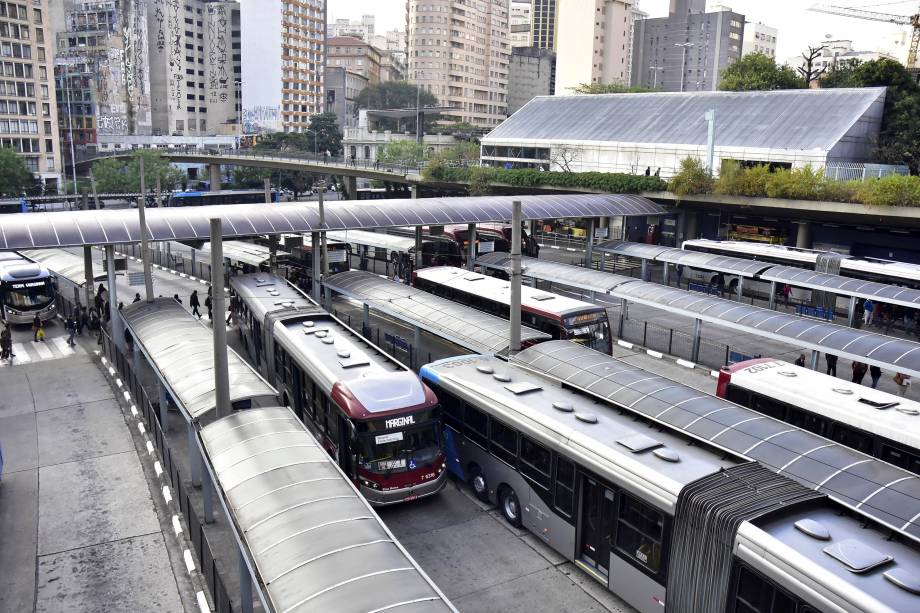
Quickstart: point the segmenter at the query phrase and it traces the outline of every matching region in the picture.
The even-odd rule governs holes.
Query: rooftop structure
[[[885,98],[885,88],[859,88],[851,89],[797,90],[746,92],[656,93],[537,97],[481,140],[483,163],[500,167],[509,161],[519,165],[559,167],[560,152],[569,151],[568,166],[574,171],[622,172],[640,174],[647,168],[660,169],[663,178],[675,174],[683,157],[695,157],[706,163],[708,132],[707,112],[714,109],[716,129],[714,167],[717,174],[724,160],[765,163],[787,167],[824,166],[832,162],[865,161],[871,158],[879,134]]]

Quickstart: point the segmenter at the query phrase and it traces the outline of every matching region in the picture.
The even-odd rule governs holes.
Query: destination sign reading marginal
[[[414,416],[411,415],[389,419],[385,420],[385,426],[387,429],[404,427],[415,423]]]

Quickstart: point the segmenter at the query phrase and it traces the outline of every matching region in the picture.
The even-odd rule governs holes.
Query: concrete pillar
[[[311,234],[311,248],[312,268],[311,293],[314,300],[318,303],[322,302],[321,287],[321,258],[320,235],[317,231]]]
[[[648,281],[650,277],[649,264],[648,260],[643,258],[641,261],[641,279],[644,281]]]
[[[511,277],[510,300],[510,339],[509,348],[512,353],[519,352],[521,348],[521,240],[522,206],[521,201],[517,200],[512,203]]]
[[[211,218],[210,223],[210,248],[211,258],[210,265],[213,311],[218,316],[212,321],[213,335],[213,348],[215,387],[216,416],[217,420],[231,413],[229,383],[226,323],[225,317],[224,262],[222,243],[222,221],[218,218]]]
[[[80,206],[80,210],[89,210],[89,206],[88,201],[89,203],[88,192],[84,187],[81,191],[80,202],[81,202]]]
[[[140,196],[138,202],[139,227],[141,242],[141,255],[146,298],[146,302],[152,302],[154,298],[150,256],[148,241],[148,231],[145,214],[146,208],[146,192],[144,162],[144,156],[139,156],[140,188]]]
[[[107,285],[111,318],[111,333],[113,342],[119,349],[124,350],[125,348],[123,328],[123,323],[118,311],[118,307],[116,281],[114,251],[114,245],[107,245],[105,248],[105,254],[107,265]]]
[[[347,200],[358,200],[357,191],[357,177],[342,176],[342,183],[344,188],[345,196]]]
[[[770,286],[769,308],[775,311],[776,307],[776,297],[777,285],[776,281],[771,281]]]
[[[417,326],[413,326],[413,349],[412,356],[414,359],[414,363],[409,366],[417,371],[422,363],[420,355],[421,351],[421,329]]]
[[[221,191],[221,172],[219,164],[209,164],[208,168],[209,172],[210,187],[210,191],[215,192]]]
[[[415,268],[419,270],[422,266],[422,226],[415,226]]]
[[[739,302],[743,300],[743,288],[744,280],[743,276],[738,278],[737,291],[737,298]]]
[[[663,262],[663,283],[667,286],[669,286],[670,276],[670,264],[667,262]]]
[[[362,333],[368,335],[370,334],[369,329],[370,329],[369,322],[370,315],[369,314],[369,304],[364,302],[362,310]]]
[[[416,199],[419,197],[418,194],[418,184],[414,184],[410,186],[411,199]]]
[[[190,479],[193,486],[201,486],[202,464],[202,460],[201,453],[197,446],[195,434],[195,425],[191,422],[187,422],[187,448],[190,465]]]
[[[848,309],[848,326],[853,327],[856,321],[856,317],[857,297],[852,295],[849,300]]]
[[[89,175],[90,179],[95,209],[98,210],[100,209],[100,203],[98,198],[95,179],[93,174],[91,169]]]
[[[804,249],[812,249],[812,235],[810,222],[804,221],[800,221],[798,224],[798,229],[796,237],[796,247]]]
[[[698,232],[698,213],[695,211],[688,211],[686,213],[685,230],[686,228],[685,236],[685,240],[691,240],[697,238]]]
[[[594,233],[596,222],[595,218],[589,218],[587,226],[586,246],[585,255],[585,262],[584,264],[586,268],[592,268],[593,262]]]
[[[271,192],[271,181],[269,177],[263,179],[265,203],[272,203]]]
[[[88,309],[93,305],[94,287],[94,280],[92,266],[92,247],[88,245],[83,246],[84,262],[84,308]]]
[[[618,339],[623,337],[626,314],[627,314],[628,304],[626,299],[620,299],[620,311],[618,323],[617,334]]]
[[[694,325],[692,343],[691,360],[695,363],[699,361],[699,356],[701,337],[701,325],[702,323],[700,319],[694,319]]]
[[[474,263],[476,256],[476,240],[477,242],[476,224],[470,223],[472,224],[468,224],[468,243],[467,266],[467,270],[473,271]]]
[[[239,564],[240,580],[240,604],[242,613],[253,613],[253,600],[252,579],[249,568],[246,562],[245,557],[241,551]]]
[[[269,235],[269,264],[270,272],[274,275],[277,271],[277,254],[279,239],[277,234]]]
[[[811,352],[810,367],[813,370],[818,370],[820,352],[814,350]]]

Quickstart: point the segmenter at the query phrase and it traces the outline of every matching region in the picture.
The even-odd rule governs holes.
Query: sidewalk
[[[90,347],[91,337],[81,352],[51,360],[12,365],[0,371],[0,442],[3,446],[5,464],[0,496],[0,612],[43,611],[198,611],[195,597],[180,554],[163,531],[171,529],[161,508],[162,500],[152,497],[147,474],[136,449],[136,442],[109,385],[101,372]]]

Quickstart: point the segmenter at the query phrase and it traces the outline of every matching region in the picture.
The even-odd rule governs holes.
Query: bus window
[[[781,420],[786,420],[785,412],[786,406],[782,403],[770,398],[752,392],[751,397],[751,402],[750,407],[763,414]],[[799,427],[805,427],[801,425]]]
[[[525,436],[521,436],[521,465],[520,469],[522,474],[544,490],[548,492],[550,488],[551,474],[551,454],[547,449],[531,440]]]
[[[557,456],[556,463],[556,476],[554,484],[554,507],[564,516],[568,518],[572,518],[574,510],[575,482],[575,465],[561,457]]]
[[[663,572],[662,551],[664,528],[664,519],[662,514],[653,508],[642,503],[625,494],[621,494],[616,533],[616,546],[627,558],[637,563],[648,570],[656,576]]]
[[[751,407],[751,394],[746,390],[730,383],[729,383],[726,395],[726,399],[742,406]],[[782,418],[781,416],[771,415],[773,417]]]
[[[433,390],[441,402],[443,419],[445,424],[458,432],[462,432],[463,408],[463,402],[460,400],[438,388]],[[432,382],[426,381],[426,385],[433,386]]]
[[[883,443],[881,447],[880,459],[899,467],[909,470],[915,473],[920,473],[920,456]]]
[[[786,421],[791,424],[803,429],[820,435],[825,436],[828,428],[826,420],[822,417],[806,411],[790,408],[789,411],[789,416]]]
[[[834,441],[850,447],[867,454],[872,455],[873,447],[873,441],[871,435],[865,433],[838,423],[834,423],[830,438]]]
[[[518,435],[516,431],[496,420],[492,418],[491,423],[491,441],[490,450],[494,456],[507,463],[512,466],[516,466],[517,451],[518,443]]]
[[[796,602],[778,587],[768,580],[762,578],[742,565],[740,569],[734,599],[734,607],[730,606],[728,610],[738,613],[796,613]]]
[[[482,447],[483,449],[487,448],[488,438],[488,418],[484,413],[470,406],[466,406],[464,413],[464,423],[465,425],[464,434],[467,439]]]

